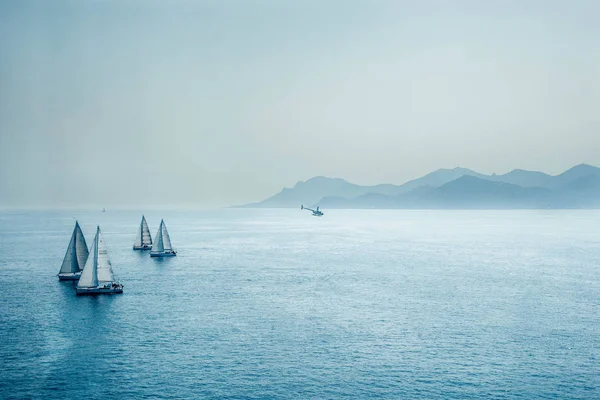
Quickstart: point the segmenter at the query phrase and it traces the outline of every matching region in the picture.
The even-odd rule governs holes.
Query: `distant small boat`
[[[103,207],[102,212],[106,212],[105,207],[104,209]]]
[[[163,220],[161,218],[161,222],[157,233],[154,242],[150,256],[153,257],[169,257],[176,256],[175,250],[173,250],[168,232]]]
[[[114,294],[123,292],[123,286],[115,280],[112,267],[102,235],[99,227],[98,227],[93,241],[89,256],[76,287],[76,295]]]
[[[135,250],[148,250],[152,248],[152,242],[151,235],[145,218],[142,214],[142,218],[133,248]]]
[[[61,268],[58,274],[59,280],[78,280],[86,262],[89,254],[86,241],[78,222],[76,221],[69,245],[66,252]]]

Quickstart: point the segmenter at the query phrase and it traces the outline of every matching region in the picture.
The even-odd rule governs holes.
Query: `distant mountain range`
[[[339,208],[364,209],[368,208],[429,209],[527,209],[558,208],[562,209],[585,208],[600,208],[600,168],[584,164],[581,164],[555,176],[540,172],[517,169],[502,175],[485,175],[466,168],[441,169],[401,185],[383,184],[372,186],[360,186],[338,178],[315,177],[303,182],[299,182],[292,188],[285,188],[279,193],[261,202],[240,206],[248,208],[278,208],[299,207],[301,204],[326,208]]]

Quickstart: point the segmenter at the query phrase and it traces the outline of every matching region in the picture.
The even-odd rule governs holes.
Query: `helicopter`
[[[314,209],[308,208],[301,205],[301,210],[305,210],[304,209],[311,211],[313,216],[321,217],[325,214],[321,211],[320,210],[318,206]]]

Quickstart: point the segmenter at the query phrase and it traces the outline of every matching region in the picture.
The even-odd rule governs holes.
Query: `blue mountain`
[[[580,164],[556,176],[541,172],[516,169],[504,175],[485,175],[466,168],[441,169],[401,185],[384,184],[372,186],[362,186],[350,183],[340,178],[315,177],[304,182],[299,182],[292,188],[285,188],[279,193],[259,203],[251,204],[242,207],[297,207],[301,204],[310,205],[319,205],[324,208],[593,208],[600,207],[600,168],[584,164]]]

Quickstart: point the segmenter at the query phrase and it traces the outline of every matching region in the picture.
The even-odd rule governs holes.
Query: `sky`
[[[340,177],[357,184],[401,183],[440,168],[466,167],[485,173],[504,173],[518,167],[556,174],[578,163],[600,164],[600,1],[513,0],[313,1],[246,0],[198,1],[0,0],[0,207],[167,206],[217,207],[257,201],[314,176]]]

